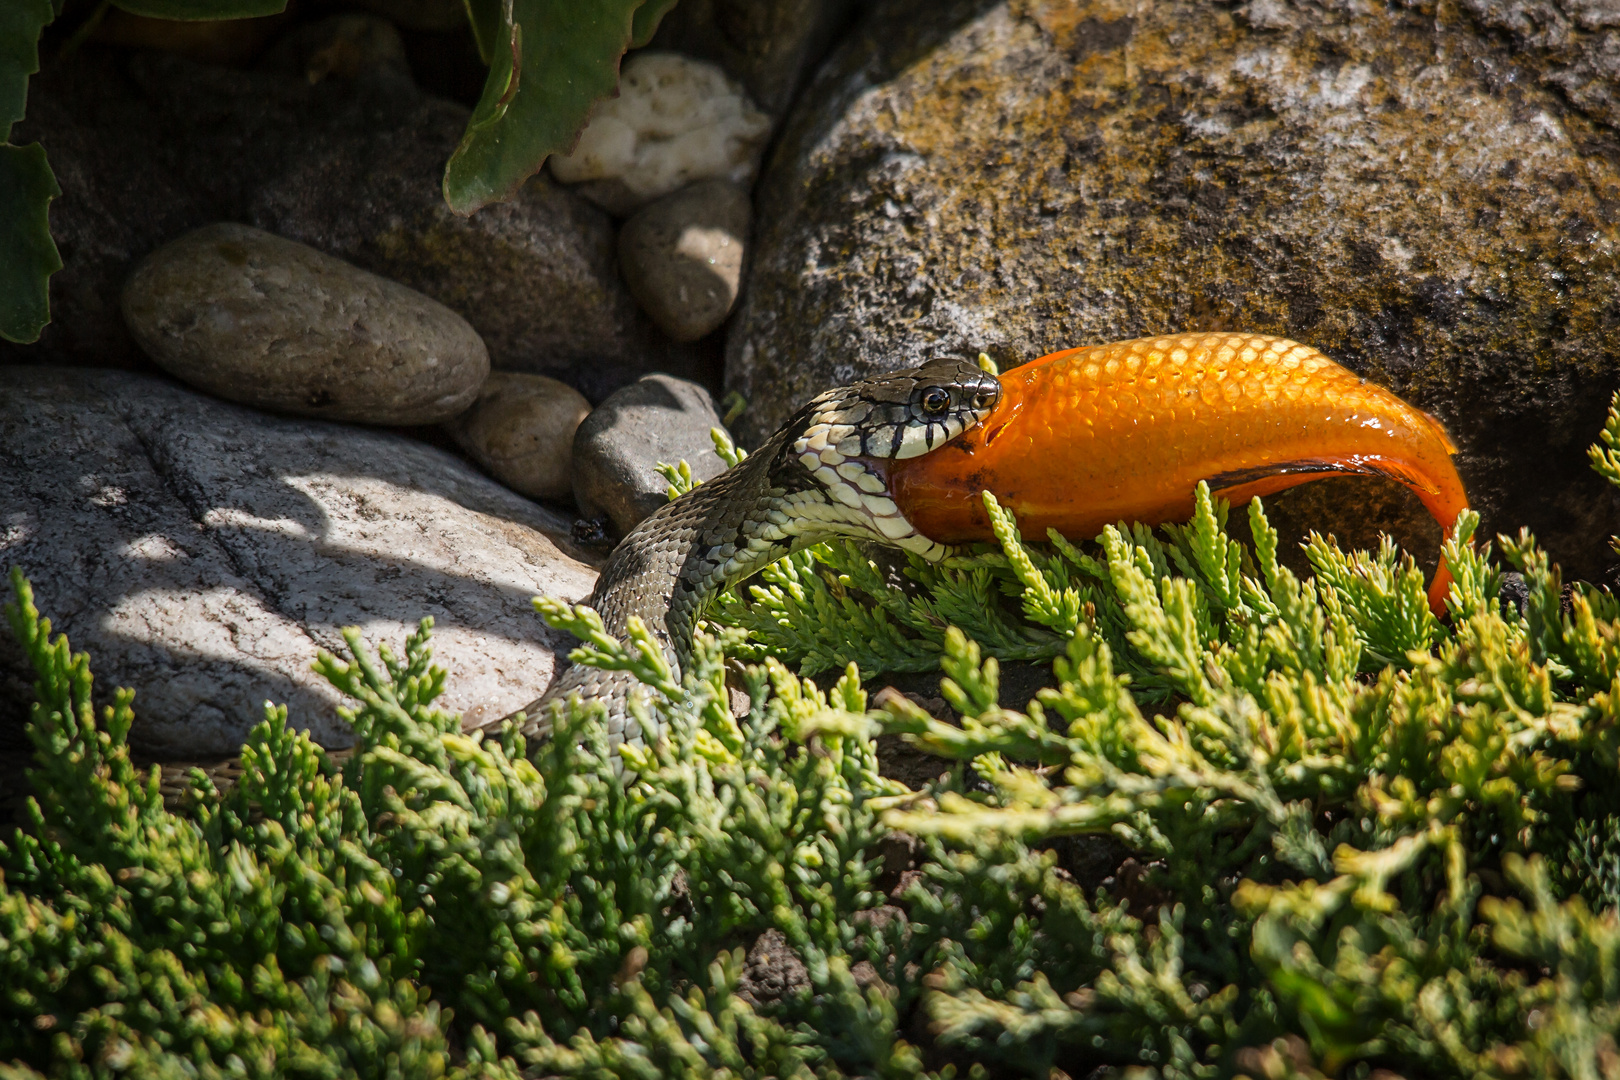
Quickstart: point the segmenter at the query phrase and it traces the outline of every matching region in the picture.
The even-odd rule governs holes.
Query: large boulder
[[[714,62],[743,84],[752,99],[774,118],[782,118],[805,79],[849,21],[854,4],[851,0],[681,0],[662,20],[649,48],[683,53]]]
[[[804,95],[759,186],[751,272],[728,348],[728,383],[750,403],[738,426],[744,443],[757,444],[809,396],[830,384],[915,363],[931,354],[988,352],[1006,367],[1067,346],[1187,329],[1243,329],[1300,339],[1441,416],[1461,447],[1458,464],[1489,531],[1530,525],[1575,574],[1603,572],[1617,505],[1583,456],[1620,376],[1615,220],[1620,211],[1620,114],[1614,89],[1620,31],[1593,6],[1561,2],[1367,5],[1261,0],[1231,7],[1176,0],[1146,6],[1119,0],[887,0],[842,46]],[[1393,499],[1389,516],[1371,522],[1355,482],[1300,488],[1300,516],[1351,534],[1421,512],[1413,499]]]
[[[595,401],[652,369],[688,374],[701,359],[662,335],[636,304],[617,273],[612,219],[587,200],[542,177],[527,183],[514,199],[463,218],[450,211],[440,191],[444,163],[461,138],[470,110],[421,92],[389,64],[311,81],[300,71],[234,71],[160,54],[119,55],[88,49],[49,65],[31,82],[28,114],[12,137],[44,142],[64,193],[51,206],[51,223],[66,265],[52,281],[53,322],[35,346],[0,345],[0,360],[138,366],[139,355],[118,317],[118,292],[139,258],[190,229],[216,221],[241,221],[300,242],[420,291],[466,318],[485,340],[494,367],[549,375],[574,384]]]
[[[351,734],[336,713],[341,697],[309,668],[319,649],[342,650],[341,628],[357,624],[370,644],[387,643],[396,653],[422,616],[435,617],[434,658],[451,672],[442,704],[478,720],[493,720],[533,700],[548,684],[567,637],[549,630],[528,604],[535,593],[581,599],[594,585],[594,571],[567,554],[567,521],[500,487],[444,452],[399,436],[321,421],[278,419],[214,401],[156,377],[109,371],[64,372],[19,365],[0,368],[0,566],[18,565],[32,581],[38,605],[77,648],[90,652],[100,696],[121,685],[136,689],[133,745],[163,757],[200,758],[233,754],[269,700],[288,704],[291,721],[325,745],[345,745]],[[31,673],[8,633],[0,636],[0,728],[15,727],[31,697]]]

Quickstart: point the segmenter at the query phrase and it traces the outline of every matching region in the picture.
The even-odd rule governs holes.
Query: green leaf
[[[462,141],[446,166],[443,188],[447,203],[457,213],[470,214],[488,203],[510,198],[552,153],[564,151],[572,144],[594,102],[615,92],[619,59],[630,45],[639,0],[605,0],[587,5],[574,0],[507,0],[493,47],[490,74]],[[482,2],[472,4],[476,28]],[[655,7],[666,0],[650,0]]]
[[[491,64],[495,49],[495,44],[500,38],[503,25],[503,0],[464,0],[474,38],[482,60],[486,66]]]
[[[54,13],[49,0],[7,0],[0,8],[0,119],[5,125],[5,135],[8,140],[11,125],[22,119],[25,109],[28,77],[38,70],[38,39],[45,25],[52,21]]]
[[[183,21],[206,21],[258,17],[279,14],[286,8],[286,0],[113,0],[114,6],[133,14],[155,18]]]
[[[649,43],[665,14],[675,6],[676,0],[646,0],[635,12],[633,22],[631,48],[640,48]]]
[[[48,278],[63,266],[49,231],[47,209],[50,200],[61,193],[47,161],[43,147],[36,143],[23,147],[0,145],[0,230],[0,337],[23,344],[36,340],[49,319]]]

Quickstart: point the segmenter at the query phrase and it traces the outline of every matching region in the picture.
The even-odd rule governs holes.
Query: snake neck
[[[947,550],[915,532],[887,497],[886,478],[874,462],[840,457],[812,425],[791,424],[742,463],[662,507],[635,527],[609,556],[589,601],[608,632],[624,641],[632,615],[640,618],[660,645],[677,678],[689,657],[697,624],[725,589],[805,546],[838,536],[863,538],[910,550],[936,560]],[[624,705],[638,684],[630,673],[602,671],[576,664],[558,677],[530,713],[573,694],[607,700],[610,740],[640,741],[640,733]]]

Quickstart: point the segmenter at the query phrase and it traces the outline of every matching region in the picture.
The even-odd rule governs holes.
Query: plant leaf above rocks
[[[350,700],[357,751],[340,767],[272,706],[241,752],[240,778],[224,791],[199,770],[176,807],[124,745],[135,715],[128,691],[94,709],[88,659],[51,634],[18,570],[9,620],[38,674],[30,734],[37,757],[25,823],[0,846],[0,1064],[4,1075],[746,1076],[1083,1075],[1300,1077],[1607,1076],[1620,1034],[1620,600],[1604,588],[1568,586],[1528,533],[1477,545],[1470,512],[1445,554],[1455,576],[1445,624],[1427,614],[1421,576],[1394,547],[1354,554],[1313,536],[1311,578],[1289,571],[1260,502],[1249,504],[1249,544],[1228,535],[1226,507],[1204,490],[1186,527],[1109,529],[1094,543],[1029,543],[991,500],[999,541],[899,587],[851,550],[822,549],[752,591],[755,619],[794,618],[804,642],[714,623],[678,683],[645,627],[615,643],[588,608],[537,600],[547,621],[584,639],[575,662],[630,671],[651,689],[666,738],[611,756],[599,703],[554,710],[554,738],[529,748],[514,734],[468,736],[436,702],[450,676],[431,665],[427,622],[395,654],[346,631],[347,658],[323,655],[317,669]],[[942,671],[938,701],[867,692],[853,663],[821,686],[788,670],[843,662],[826,630],[842,623],[877,662],[927,653]],[[996,656],[1051,655],[1052,684],[1014,709]],[[891,777],[902,750],[934,763],[914,787]],[[877,611],[873,628],[848,629],[845,601]],[[1522,606],[1498,598],[1508,568],[1522,577]],[[980,642],[952,623],[974,609]],[[692,487],[690,470],[669,469],[673,490]],[[1601,447],[1593,460],[1612,481],[1620,475]],[[1618,394],[1604,446],[1620,431]]]
[[[7,210],[0,214],[0,337],[23,343],[36,340],[49,320],[48,279],[63,265],[48,228],[48,203],[61,193],[41,145],[36,143],[21,147],[0,143],[0,206]]]
[[[10,145],[10,129],[25,113],[28,77],[38,70],[38,39],[43,29],[55,16],[50,0],[13,0],[0,7],[0,120],[4,125],[4,139],[0,139],[0,209],[0,337],[17,342],[34,342],[49,319],[47,284],[50,275],[61,267],[60,257],[48,231],[47,206],[60,191],[39,144],[22,147]]]
[[[449,206],[466,215],[489,203],[510,198],[551,154],[568,150],[594,102],[613,93],[617,84],[619,59],[627,49],[648,39],[672,0],[593,0],[470,0],[469,10],[479,43],[491,70],[462,141],[445,168],[444,193]]]

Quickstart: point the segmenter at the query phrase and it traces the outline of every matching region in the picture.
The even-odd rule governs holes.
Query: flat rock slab
[[[579,599],[589,594],[596,573],[562,549],[568,522],[494,484],[452,456],[396,435],[312,420],[278,419],[214,401],[158,378],[108,371],[64,371],[18,366],[0,368],[0,566],[20,565],[33,583],[37,603],[77,650],[89,651],[101,696],[122,685],[136,689],[133,745],[157,757],[202,757],[232,755],[269,701],[288,704],[291,719],[324,745],[347,745],[351,734],[336,712],[342,697],[309,668],[319,649],[341,650],[341,627],[357,624],[368,642],[402,650],[404,637],[424,615],[435,618],[434,660],[451,671],[442,705],[486,721],[521,707],[544,690],[569,639],[548,629],[528,603],[536,593]],[[21,719],[31,698],[32,673],[9,633],[0,635],[0,728]]]

